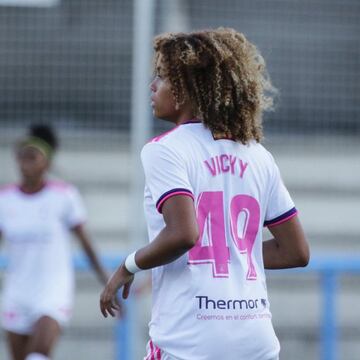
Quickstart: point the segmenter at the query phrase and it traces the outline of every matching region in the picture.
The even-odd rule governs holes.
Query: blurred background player
[[[309,260],[309,249],[293,202],[283,183],[277,166],[272,156],[260,143],[262,136],[261,120],[263,111],[271,108],[273,89],[266,72],[264,61],[254,45],[234,29],[220,29],[189,33],[166,33],[155,38],[155,78],[151,84],[153,113],[158,118],[167,120],[177,125],[174,130],[157,137],[144,147],[141,154],[145,175],[145,210],[150,240],[150,244],[129,255],[125,261],[111,277],[100,298],[101,311],[105,317],[117,309],[115,298],[117,290],[123,287],[123,297],[127,297],[135,273],[144,269],[153,269],[153,303],[147,359],[188,359],[217,360],[226,354],[226,360],[278,360],[280,346],[272,325],[264,270],[306,266]],[[268,226],[274,238],[262,243],[262,225]]]
[[[107,275],[100,263],[84,228],[86,217],[82,200],[76,188],[64,182],[47,180],[47,175],[54,154],[58,147],[58,138],[50,127],[43,125],[35,125],[30,128],[29,136],[16,145],[16,158],[20,174],[19,184],[8,186],[0,190],[0,234],[7,241],[9,262],[3,288],[1,319],[2,325],[7,335],[8,345],[13,360],[44,360],[49,359],[63,326],[67,324],[72,314],[74,290],[74,278],[71,247],[69,233],[72,232],[80,242],[100,281],[106,283]]]

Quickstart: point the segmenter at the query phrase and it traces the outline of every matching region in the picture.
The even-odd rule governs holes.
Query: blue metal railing
[[[337,316],[336,296],[337,294],[337,284],[339,276],[346,274],[360,274],[360,256],[346,255],[338,255],[334,256],[326,255],[314,256],[307,267],[287,270],[276,270],[268,273],[283,272],[297,274],[315,273],[320,275],[321,279],[321,288],[323,304],[321,318],[321,360],[339,360],[338,349]],[[133,322],[133,302],[131,299],[126,302],[125,314],[122,320],[117,322],[115,333],[115,346],[116,360],[134,360],[133,356],[130,335]],[[110,270],[114,270],[123,260],[123,256],[102,256],[103,265]],[[84,255],[74,255],[74,266],[77,271],[89,271],[89,265]],[[6,258],[0,255],[0,270],[6,266]]]
[[[287,270],[286,271],[290,273],[316,273],[320,275],[321,279],[322,305],[321,324],[321,332],[320,336],[321,340],[320,348],[321,360],[339,360],[338,348],[337,315],[336,297],[338,288],[337,285],[339,276],[346,274],[360,274],[360,256],[348,255],[343,255],[325,255],[313,257],[307,267]]]

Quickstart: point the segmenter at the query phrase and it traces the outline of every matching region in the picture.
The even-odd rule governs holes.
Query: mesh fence
[[[2,55],[0,59],[0,125],[2,130],[12,129],[34,120],[56,122],[57,126],[83,131],[108,130],[128,135],[130,124],[130,112],[133,2],[129,0],[63,0],[53,7],[18,7],[0,6],[0,44]],[[267,62],[274,85],[281,91],[276,111],[266,116],[266,131],[278,134],[329,134],[358,135],[360,131],[359,107],[358,103],[359,95],[360,24],[358,20],[360,13],[360,3],[356,0],[305,0],[300,2],[280,0],[270,2],[265,0],[223,0],[220,5],[217,0],[157,0],[156,31],[200,29],[206,27],[231,26],[245,33],[261,50]]]
[[[270,2],[265,0],[252,1],[248,0],[239,1],[229,0],[221,1],[221,6],[217,0],[206,0],[202,1],[181,1],[183,21],[176,24],[194,29],[207,27],[230,26],[242,32],[259,47],[267,63],[274,84],[280,91],[276,112],[267,115],[265,124],[268,131],[283,134],[293,133],[310,134],[318,133],[347,134],[359,133],[360,125],[358,100],[360,95],[359,76],[358,72],[360,47],[359,36],[360,26],[357,20],[360,13],[360,2],[350,0],[342,1],[316,1],[306,0],[301,2],[280,0]],[[171,27],[164,13],[160,11],[158,31]],[[163,0],[162,10],[166,8]]]
[[[130,93],[132,26],[132,1],[62,0],[58,6],[44,8],[38,7],[0,7],[0,45],[3,53],[0,59],[0,115],[1,127],[14,127],[32,121],[44,121],[55,122],[60,127],[67,127],[84,130],[111,129],[128,130]]]

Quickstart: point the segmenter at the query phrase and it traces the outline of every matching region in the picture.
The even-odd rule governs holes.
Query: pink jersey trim
[[[149,143],[156,142],[157,142],[166,136],[179,128],[179,126],[176,126],[176,127],[157,136],[153,138],[149,141]]]
[[[6,185],[5,185],[1,187],[0,188],[0,193],[3,193],[15,190],[19,189],[17,188],[19,187],[15,184],[8,184]]]
[[[71,185],[68,183],[64,181],[58,180],[51,180],[46,182],[46,186],[47,186],[54,189],[61,190],[68,190]]]
[[[179,195],[183,195],[191,197],[194,201],[194,195],[192,193],[184,191],[177,191],[169,194],[162,199],[161,200],[157,205],[157,208],[158,212],[162,213],[162,207],[165,201],[174,196]]]
[[[152,360],[153,351],[153,347],[152,340],[149,341],[150,353],[146,356],[145,360]]]
[[[146,356],[145,360],[161,360],[161,349],[154,344],[153,344],[152,340],[149,341],[150,353]]]
[[[161,349],[157,347],[156,346],[157,350],[157,360],[161,360]]]
[[[60,192],[64,192],[68,191],[71,187],[72,185],[66,182],[59,180],[50,180],[52,181],[47,181],[45,182],[43,187],[37,191],[32,193],[27,193],[22,190],[20,185],[14,185],[15,188],[23,194],[27,196],[37,195],[39,193],[45,190],[45,189],[49,189],[54,190]]]
[[[296,212],[293,213],[287,217],[280,220],[274,223],[272,223],[268,225],[267,226],[267,227],[271,227],[282,224],[283,223],[289,220],[298,214],[297,210]]]
[[[178,129],[181,125],[194,124],[202,123],[201,121],[196,119],[193,119],[186,122],[180,124],[176,126],[172,129],[165,132],[153,138],[149,141],[149,143],[153,142],[157,142],[168,135],[169,134]]]

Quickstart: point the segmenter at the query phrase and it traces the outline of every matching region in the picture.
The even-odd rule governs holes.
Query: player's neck
[[[181,125],[181,124],[190,122],[195,121],[193,122],[197,121],[194,116],[192,111],[186,111],[178,116],[174,121],[176,125]]]
[[[30,178],[26,178],[28,179],[23,179],[19,187],[19,189],[23,192],[27,194],[31,194],[36,193],[40,191],[46,186],[46,182],[45,179],[41,178],[34,179]]]
[[[191,119],[194,119],[194,112],[192,108],[191,103],[188,101],[187,101],[181,105],[180,106],[177,110],[175,114],[174,113],[174,117],[172,120],[177,126],[182,124],[183,123],[191,121]]]

